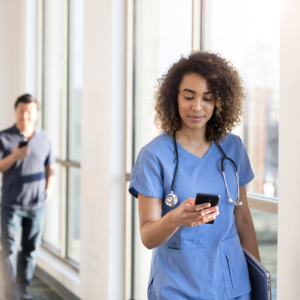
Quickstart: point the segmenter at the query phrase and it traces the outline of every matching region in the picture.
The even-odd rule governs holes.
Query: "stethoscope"
[[[242,205],[242,202],[240,202],[239,188],[239,184],[237,168],[235,163],[231,158],[227,157],[220,145],[218,146],[217,146],[222,155],[221,166],[222,174],[224,181],[227,193],[229,197],[229,202],[234,204],[235,205]],[[225,175],[225,169],[226,161],[231,163],[234,166],[237,184],[237,190],[236,197],[237,201],[233,201],[230,195]],[[174,194],[174,190],[175,182],[177,174],[179,161],[179,157],[178,152],[176,138],[175,134],[176,132],[174,130],[173,138],[174,142],[174,146],[176,154],[176,165],[171,188],[171,193],[166,196],[165,201],[167,205],[172,207],[176,205],[178,201],[178,197]]]

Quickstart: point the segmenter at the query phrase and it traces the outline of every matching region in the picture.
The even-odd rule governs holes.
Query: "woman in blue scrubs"
[[[254,178],[249,159],[241,139],[237,136],[229,132],[240,123],[244,108],[245,96],[242,79],[232,64],[214,53],[195,52],[186,58],[182,58],[170,68],[166,75],[160,79],[156,96],[155,113],[155,122],[164,132],[140,150],[132,175],[129,190],[132,195],[138,198],[141,238],[144,245],[153,251],[148,291],[148,300],[160,299],[221,300],[225,299],[250,300],[251,290],[247,266],[241,245],[250,251],[260,261],[256,237],[252,220],[248,205],[245,185]],[[226,155],[234,161],[238,172],[240,201],[244,205],[235,205],[230,202],[222,174],[221,166],[222,154],[217,145],[222,147]],[[237,195],[238,187],[234,166],[228,162],[225,167],[225,174],[230,196]],[[178,203],[174,206],[168,206],[164,199],[170,193],[177,161],[174,143],[174,132],[178,151],[178,170],[174,191],[178,198]],[[195,205],[195,197],[196,193],[215,194],[220,195],[219,207],[210,207],[209,203]],[[215,224],[205,224],[213,219]]]

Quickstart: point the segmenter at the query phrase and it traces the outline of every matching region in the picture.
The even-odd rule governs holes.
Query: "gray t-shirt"
[[[10,167],[7,171],[3,172],[3,178],[1,206],[16,209],[32,210],[41,206],[45,203],[47,196],[46,191],[45,166],[51,165],[55,163],[55,159],[52,152],[50,139],[45,131],[40,129],[36,125],[34,134],[28,143],[29,149],[29,155],[22,160],[19,160]],[[0,132],[0,160],[11,154],[16,145],[24,139],[17,127],[15,126]]]

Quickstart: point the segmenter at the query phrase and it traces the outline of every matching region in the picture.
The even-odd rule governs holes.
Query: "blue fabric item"
[[[234,298],[233,300],[251,300],[251,293],[247,293],[249,294],[246,294],[242,296]]]
[[[45,205],[33,211],[18,210],[1,207],[1,241],[2,251],[1,264],[5,286],[5,293],[6,299],[18,299],[18,295],[19,287],[23,288],[29,285],[32,279],[36,263],[36,255],[41,243],[45,217],[46,207]],[[22,227],[22,241],[21,243],[22,249],[18,256],[19,233]]]
[[[29,150],[29,155],[22,160],[18,161],[3,173],[3,178],[2,193],[1,206],[10,208],[30,210],[35,209],[43,205],[47,197],[46,193],[45,168],[47,166],[55,163],[55,159],[51,147],[51,142],[46,132],[36,127],[34,135],[28,142]],[[1,132],[0,133],[0,160],[11,154],[17,144],[24,139],[17,127],[15,126]]]
[[[142,148],[139,154],[133,171],[129,188],[129,192],[135,197],[140,193],[152,197],[162,199],[162,217],[190,197],[195,198],[197,193],[220,194],[219,208],[220,212],[213,225],[205,224],[194,227],[180,227],[176,233],[167,242],[153,250],[148,292],[148,299],[191,299],[212,300],[233,299],[249,293],[251,289],[247,265],[237,232],[235,224],[234,205],[229,203],[221,171],[221,162],[222,156],[214,142],[204,157],[200,158],[187,151],[178,142],[179,164],[174,193],[178,196],[179,202],[176,206],[170,207],[165,204],[165,196],[170,193],[176,164],[176,159],[173,138],[164,132]],[[238,136],[228,133],[227,137],[219,142],[227,156],[235,161],[238,171],[240,186],[247,184],[254,178],[249,159],[242,141]],[[225,174],[229,190],[232,197],[236,194],[237,186],[234,168],[229,162],[225,167]]]

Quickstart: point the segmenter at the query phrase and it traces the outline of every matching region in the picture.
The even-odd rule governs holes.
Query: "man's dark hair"
[[[38,103],[36,99],[32,96],[29,94],[24,94],[17,98],[17,99],[14,106],[15,108],[16,109],[19,103],[24,103],[26,104],[31,103],[35,103],[37,106],[37,110],[38,108]]]

